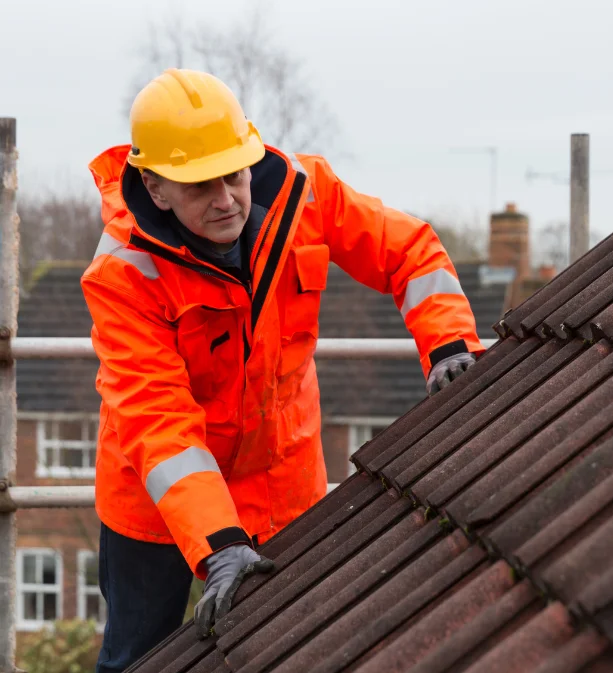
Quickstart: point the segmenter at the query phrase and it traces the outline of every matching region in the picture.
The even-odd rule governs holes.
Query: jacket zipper
[[[243,389],[240,396],[239,405],[239,431],[231,457],[230,464],[230,471],[228,477],[229,479],[232,474],[237,456],[240,450],[244,434],[243,430],[244,424],[244,397],[247,385],[246,370],[247,361],[250,354],[250,348],[246,332],[246,323],[243,321],[243,346],[244,350],[243,355]]]
[[[273,221],[276,215],[276,209],[270,218],[267,226],[265,230],[253,264],[253,271],[255,271],[256,265],[263,248],[264,244],[272,226]]]
[[[266,269],[271,262],[276,267],[280,253],[279,250],[274,250],[277,245],[277,239],[279,239],[282,248],[285,244],[287,234],[295,213],[295,207],[302,192],[303,182],[296,178],[292,186],[287,206],[289,206],[283,214],[278,232],[273,243],[272,258],[266,261]],[[244,388],[240,404],[241,430],[232,456],[230,477],[243,439],[244,392],[247,384],[246,369],[246,362],[247,358],[244,358]],[[271,228],[274,215],[272,216],[264,233],[262,241],[255,258],[253,268],[255,271],[255,265],[262,249],[267,236]],[[243,326],[244,343],[248,346],[245,329],[245,323]],[[252,339],[256,327],[252,321]],[[264,292],[267,292],[271,282],[268,282],[265,287]],[[262,293],[262,286],[258,286],[257,293]]]

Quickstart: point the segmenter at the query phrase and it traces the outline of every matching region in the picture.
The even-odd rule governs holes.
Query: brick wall
[[[328,482],[333,483],[338,483],[346,479],[349,473],[349,427],[345,425],[331,425],[324,422],[322,428],[322,441],[326,466],[328,474]]]

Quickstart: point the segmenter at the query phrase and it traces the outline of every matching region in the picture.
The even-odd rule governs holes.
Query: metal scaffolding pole
[[[571,265],[589,251],[589,240],[589,134],[572,134],[571,139],[571,167],[570,190],[570,261]]]
[[[70,508],[74,507],[87,508],[95,507],[95,487],[91,485],[83,485],[81,486],[35,486],[11,487],[8,492],[11,500],[18,509],[61,508]],[[327,488],[328,493],[337,487],[339,483],[328,483]]]
[[[85,486],[27,486],[19,487],[15,486],[10,488],[10,496],[15,505],[19,509],[52,508],[79,507],[93,507],[95,498],[95,486],[83,485]]]
[[[398,338],[394,339],[322,338],[318,340],[316,353],[317,359],[416,359],[419,355],[414,340]],[[96,359],[90,338],[77,337],[24,337],[11,340],[11,355],[17,359],[76,358]],[[485,348],[491,347],[497,340],[493,339],[482,339],[481,341]]]
[[[18,220],[16,208],[17,175],[16,120],[11,118],[0,118],[0,356],[9,349],[10,339],[15,336],[17,327],[18,291]],[[0,509],[0,673],[13,673],[15,654],[15,576],[16,532],[15,513],[10,503]],[[0,501],[7,492],[10,481],[14,476],[16,465],[16,388],[15,367],[10,357],[0,357]]]

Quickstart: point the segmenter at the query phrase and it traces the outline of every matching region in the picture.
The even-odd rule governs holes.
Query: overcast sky
[[[268,21],[274,36],[293,55],[302,59],[314,84],[338,118],[343,130],[336,169],[341,177],[361,191],[379,196],[389,205],[425,216],[442,216],[485,223],[490,207],[490,157],[487,153],[459,154],[452,149],[496,147],[498,157],[497,208],[512,200],[531,217],[534,229],[568,217],[569,187],[546,178],[527,182],[526,170],[568,175],[570,133],[585,132],[591,134],[591,226],[602,235],[613,232],[610,196],[613,190],[613,1],[607,0],[328,0],[273,2]],[[86,163],[107,146],[130,141],[122,107],[139,65],[136,51],[146,37],[148,22],[164,22],[177,11],[192,25],[203,20],[222,26],[243,15],[247,4],[239,0],[103,0],[0,0],[0,115],[18,118],[21,187],[29,192],[51,189],[92,189]]]

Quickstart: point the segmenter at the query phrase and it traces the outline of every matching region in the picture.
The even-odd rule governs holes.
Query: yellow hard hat
[[[141,170],[148,169],[175,182],[190,183],[199,182],[230,174],[252,165],[263,158],[265,149],[257,129],[245,116],[240,104],[227,86],[211,74],[190,70],[169,69],[152,81],[137,95],[130,112],[132,148],[128,156],[129,164]]]

